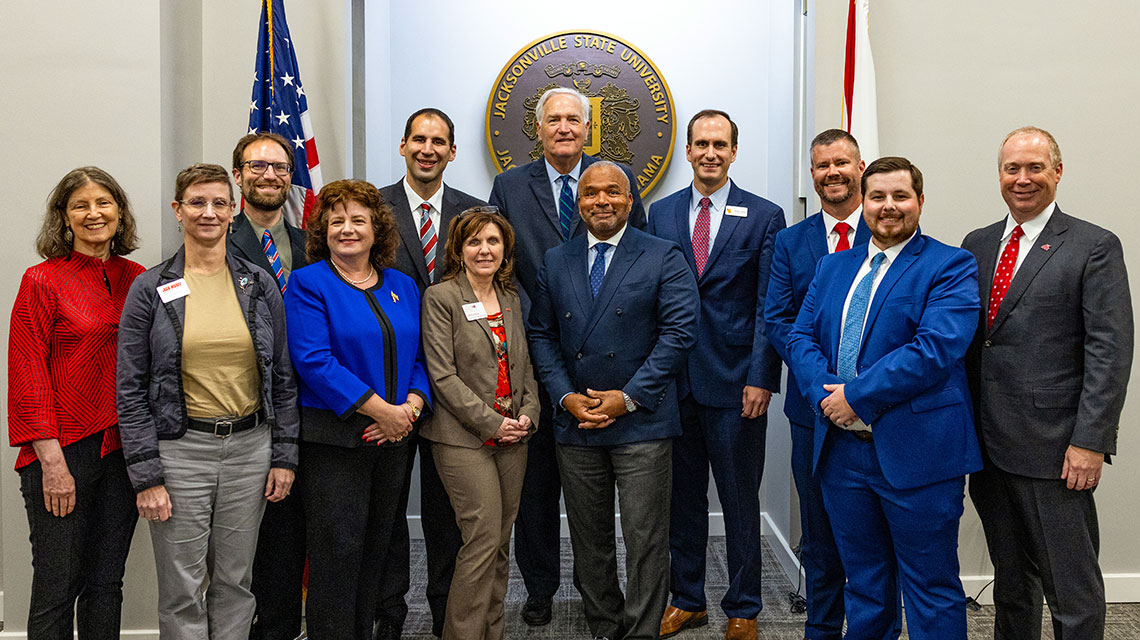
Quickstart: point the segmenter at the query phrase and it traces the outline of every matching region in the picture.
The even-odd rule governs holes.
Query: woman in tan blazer
[[[517,512],[527,459],[526,438],[538,423],[539,401],[524,331],[520,300],[512,283],[514,233],[508,221],[493,207],[477,207],[463,212],[450,223],[446,252],[447,271],[440,283],[426,289],[422,304],[422,335],[434,402],[434,415],[422,428],[421,435],[433,442],[432,454],[453,507],[463,539],[449,593],[443,639],[500,640],[504,634],[504,599],[507,589],[510,535]]]

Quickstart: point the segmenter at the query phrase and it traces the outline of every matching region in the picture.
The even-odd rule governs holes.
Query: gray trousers
[[[448,597],[442,638],[446,640],[501,640],[504,636],[504,604],[509,574],[509,550],[512,527],[517,513],[527,461],[527,443],[502,447],[484,446],[478,449],[432,443],[432,451],[438,472],[452,504],[463,542],[456,558],[455,570]]]
[[[172,517],[165,522],[150,522],[158,581],[158,615],[161,640],[247,640],[256,602],[249,588],[259,528],[265,505],[264,491],[270,464],[270,430],[264,425],[225,438],[189,430],[179,439],[158,442],[166,487],[172,506]]]
[[[665,439],[621,445],[588,447],[557,445],[557,454],[566,505],[574,558],[574,567],[590,632],[596,637],[651,640],[658,637],[659,625],[667,603],[669,580],[669,528],[672,475],[672,439]],[[626,554],[626,588],[623,596],[618,580],[614,514],[615,488],[620,511]]]

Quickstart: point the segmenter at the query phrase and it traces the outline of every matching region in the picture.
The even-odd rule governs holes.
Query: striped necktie
[[[559,197],[559,216],[560,230],[564,241],[570,239],[570,232],[575,203],[573,193],[570,187],[570,181],[571,177],[568,175],[561,175],[562,186]]]
[[[284,293],[286,289],[286,281],[277,247],[274,242],[271,234],[269,230],[264,230],[261,241],[263,250],[272,268],[272,270],[278,282],[281,292]]]
[[[429,278],[429,282],[434,282],[434,274],[437,244],[437,236],[435,227],[432,222],[430,216],[431,205],[425,202],[419,206],[421,211],[420,224],[420,237],[423,250],[424,258]]]

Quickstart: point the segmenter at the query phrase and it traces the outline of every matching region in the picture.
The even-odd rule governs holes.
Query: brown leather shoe
[[[725,640],[757,640],[757,623],[755,619],[729,618],[725,633]]]
[[[706,611],[691,612],[669,605],[662,618],[659,631],[659,638],[668,638],[676,635],[686,629],[697,628],[708,624],[708,616]],[[755,637],[755,626],[753,626],[753,637]]]

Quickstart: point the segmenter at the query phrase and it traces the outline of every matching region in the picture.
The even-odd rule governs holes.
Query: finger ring
[[[150,519],[152,522],[156,522],[160,520],[160,518],[156,516],[155,517],[151,517]]]

